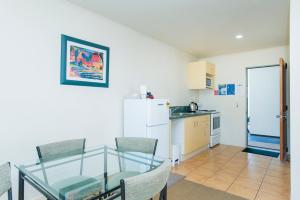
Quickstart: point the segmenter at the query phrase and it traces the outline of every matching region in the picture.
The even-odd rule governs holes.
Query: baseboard
[[[195,156],[208,149],[209,149],[209,148],[208,144],[207,146],[205,146],[193,152],[186,154],[181,154],[180,162],[181,161],[183,161],[191,158]]]

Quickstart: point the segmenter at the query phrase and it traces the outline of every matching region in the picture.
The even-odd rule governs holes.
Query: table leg
[[[8,191],[8,200],[12,200],[12,190],[11,187]]]
[[[167,200],[167,184],[166,184],[162,191],[161,191],[159,200]]]
[[[106,192],[108,188],[108,178],[107,174],[108,176],[107,171],[107,148],[105,145],[104,150],[104,177],[105,191]]]
[[[164,200],[167,200],[167,183],[164,190]]]
[[[24,200],[24,175],[23,173],[19,171],[19,192],[18,199],[20,200]]]

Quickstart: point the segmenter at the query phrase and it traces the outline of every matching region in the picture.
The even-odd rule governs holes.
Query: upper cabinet
[[[215,65],[206,61],[199,61],[197,62],[193,62],[188,65],[188,88],[191,89],[214,89],[215,81]]]

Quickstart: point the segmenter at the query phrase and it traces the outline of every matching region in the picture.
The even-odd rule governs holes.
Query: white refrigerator
[[[169,158],[169,144],[170,140],[169,131],[169,111],[168,100],[164,99],[124,99],[124,137],[142,137],[153,138],[158,139],[158,142],[156,151],[156,155],[163,158]]]

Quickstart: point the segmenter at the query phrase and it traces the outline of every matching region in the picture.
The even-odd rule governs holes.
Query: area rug
[[[171,173],[167,182],[168,187],[172,187],[171,186],[179,181],[184,179],[186,177],[178,174],[172,173]]]
[[[270,151],[262,150],[251,148],[246,148],[242,151],[244,152],[256,154],[267,156],[278,158],[279,154],[280,153]]]
[[[185,180],[181,180],[176,183],[170,187],[168,189],[167,199],[170,200],[246,200],[246,199],[221,191],[217,190],[189,181]],[[155,196],[154,200],[158,200],[160,198],[156,197]]]

